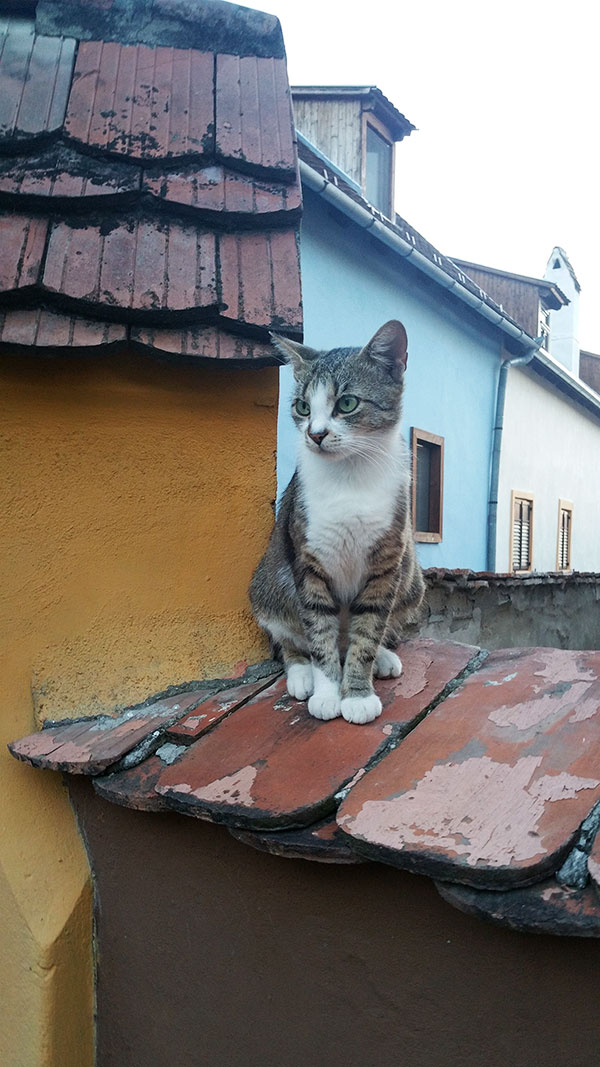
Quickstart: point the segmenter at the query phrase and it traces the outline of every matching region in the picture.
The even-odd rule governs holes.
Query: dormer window
[[[396,145],[412,132],[415,128],[375,86],[304,86],[292,88],[292,93],[296,126],[300,134],[347,178],[352,182],[355,190],[374,208],[393,221],[395,217],[393,198],[395,153]]]
[[[363,186],[366,198],[369,202],[388,218],[392,218],[393,186],[394,160],[394,146],[392,141],[386,137],[380,124],[375,125],[372,117],[365,117],[365,138],[366,146],[364,166],[364,177]]]

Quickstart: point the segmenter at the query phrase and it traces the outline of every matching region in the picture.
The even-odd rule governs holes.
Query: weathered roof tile
[[[219,159],[231,162],[252,173],[279,174],[294,181],[296,169],[296,156],[289,90],[284,60],[218,54],[216,72],[216,151]]]
[[[492,652],[485,664],[433,712],[406,741],[363,778],[340,807],[337,820],[365,855],[445,880],[492,888],[529,884],[556,870],[578,833],[580,825],[600,798],[600,777],[597,754],[600,749],[600,653],[540,648]]]
[[[142,160],[204,155],[213,152],[213,74],[214,60],[212,54],[185,49],[124,45],[113,42],[86,41],[80,43],[65,123],[65,131],[72,140],[103,151]]]
[[[582,890],[566,889],[550,879],[531,886],[506,891],[480,890],[467,886],[448,883],[437,883],[437,889],[444,900],[463,912],[515,930],[526,932],[581,937],[600,937],[600,903],[590,886]]]
[[[14,214],[16,215],[0,215],[0,247],[2,251],[0,258],[0,292],[14,291],[35,285],[39,279],[46,239],[48,224],[47,219]]]
[[[34,35],[32,22],[24,19],[0,18],[0,140],[34,136],[59,129],[63,122],[71,80],[76,41],[74,39]]]
[[[309,716],[305,704],[288,696],[282,679],[217,726],[211,734],[192,745],[177,764],[166,769],[155,787],[176,809],[214,821],[227,821],[235,826],[253,828],[282,828],[307,825],[336,807],[335,794],[363,772],[363,768],[391,743],[412,728],[427,708],[471,661],[476,651],[469,646],[448,644],[436,647],[433,642],[416,640],[402,647],[404,670],[401,677],[376,683],[383,706],[381,718],[358,729],[341,719],[323,723]]]

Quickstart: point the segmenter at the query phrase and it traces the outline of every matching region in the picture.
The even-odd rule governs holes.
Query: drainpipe
[[[505,360],[501,364],[498,381],[492,445],[490,487],[488,506],[487,552],[487,572],[494,572],[496,568],[497,512],[500,462],[508,368],[520,365],[525,365],[531,362],[538,349],[533,348],[524,355]],[[541,343],[540,337],[537,343]]]

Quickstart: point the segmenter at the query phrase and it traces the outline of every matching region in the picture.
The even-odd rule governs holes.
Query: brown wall
[[[39,773],[11,759],[5,744],[36,729],[42,719],[93,714],[137,702],[173,683],[233,673],[240,661],[261,659],[266,647],[250,615],[246,589],[271,527],[275,484],[276,370],[213,368],[162,364],[125,351],[98,356],[30,357],[19,352],[0,356],[0,627],[3,669],[0,678],[0,801],[4,830],[0,844],[0,1062],[21,1067],[88,1067],[92,1053],[91,887],[86,856],[62,785],[57,775]]]
[[[533,284],[502,276],[473,267],[459,264],[472,280],[483,289],[490,297],[503,306],[504,310],[532,336],[536,337],[539,333],[539,312],[540,296],[538,288]]]
[[[431,881],[376,864],[339,867],[267,856],[236,842],[224,829],[181,816],[140,813],[114,807],[96,797],[89,782],[72,779],[72,791],[90,853],[97,894],[98,972],[98,1067],[372,1067],[539,1067],[597,1067],[600,1032],[598,1008],[598,942],[518,934],[462,915],[440,899]]]
[[[582,351],[580,354],[580,363],[579,372],[581,379],[589,385],[598,393],[600,393],[600,356]]]

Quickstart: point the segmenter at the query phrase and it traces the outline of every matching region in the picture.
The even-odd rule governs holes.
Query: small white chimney
[[[555,246],[547,263],[544,278],[559,287],[570,302],[558,311],[550,311],[550,354],[575,375],[579,377],[579,356],[580,352],[578,339],[579,319],[579,304],[580,286],[574,271],[564,250],[558,246]]]

